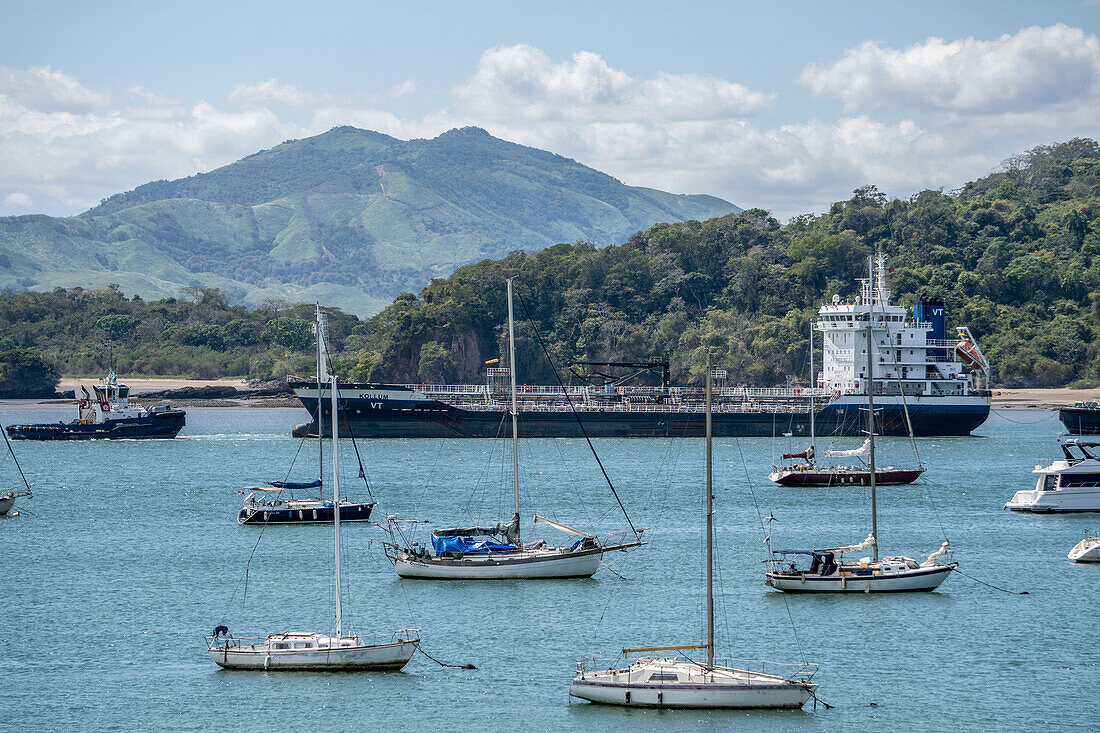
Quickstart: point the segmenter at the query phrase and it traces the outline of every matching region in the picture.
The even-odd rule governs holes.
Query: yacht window
[[[1072,487],[1095,487],[1100,486],[1100,474],[1061,474],[1062,479],[1061,484],[1063,488]]]
[[[1056,489],[1058,476],[1055,474],[1049,474],[1043,477],[1042,491],[1047,491]]]
[[[303,649],[308,647],[309,645],[307,643],[303,642],[298,642],[294,644],[294,648],[299,649]]]
[[[649,681],[653,682],[664,681],[678,681],[678,676],[676,673],[668,672],[657,672],[650,675]]]
[[[284,643],[275,643],[273,646],[274,649],[286,649],[290,648],[290,644]]]

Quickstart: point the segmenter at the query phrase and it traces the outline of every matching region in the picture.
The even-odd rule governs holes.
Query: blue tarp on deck
[[[515,545],[508,543],[501,543],[491,539],[462,536],[438,536],[432,535],[433,548],[438,556],[447,551],[470,553],[482,553],[492,551],[505,551],[517,549]]]

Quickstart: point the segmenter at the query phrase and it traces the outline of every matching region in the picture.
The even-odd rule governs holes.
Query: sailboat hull
[[[346,648],[300,650],[269,650],[260,645],[243,647],[212,646],[209,651],[212,658],[219,666],[228,669],[283,671],[369,671],[400,670],[409,662],[417,647],[416,641],[401,641],[392,643]]]
[[[332,524],[334,520],[332,501],[319,501],[297,502],[289,502],[245,504],[239,511],[237,520],[239,524],[296,524],[319,523]],[[340,505],[340,523],[369,521],[375,502],[354,503],[342,501]]]
[[[0,516],[5,515],[11,510],[14,504],[14,497],[8,496],[0,497]]]
[[[766,584],[778,590],[788,592],[811,593],[871,593],[894,592],[926,592],[936,590],[954,568],[954,564],[936,565],[900,573],[886,573],[875,575],[836,575],[822,576],[805,573],[768,572],[766,576]]]
[[[570,688],[570,696],[596,703],[635,707],[730,709],[766,708],[775,709],[799,709],[811,698],[811,690],[806,686],[784,683],[769,685],[676,684],[672,685],[602,682],[575,679]]]
[[[781,485],[796,487],[825,487],[851,485],[856,486],[870,486],[870,470],[842,470],[812,469],[802,470],[782,469],[769,474],[769,479]],[[885,469],[875,471],[875,482],[877,486],[892,485],[904,485],[912,483],[923,474],[924,469]]]
[[[399,577],[444,580],[483,580],[581,578],[591,577],[597,570],[602,560],[603,549],[592,551],[582,551],[566,553],[525,554],[512,558],[498,555],[490,557],[469,556],[459,559],[419,558],[403,553],[394,558],[394,567]]]

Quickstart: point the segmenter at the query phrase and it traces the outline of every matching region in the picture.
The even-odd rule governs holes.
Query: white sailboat
[[[766,584],[780,591],[799,592],[861,593],[935,590],[958,564],[953,562],[942,565],[936,561],[950,550],[947,540],[921,564],[909,557],[897,556],[880,558],[877,521],[877,500],[875,476],[875,431],[873,380],[873,320],[867,324],[868,382],[868,446],[872,531],[864,541],[851,546],[806,550],[771,550],[769,539],[770,570],[766,573]],[[844,562],[842,555],[871,548],[871,555],[856,562]],[[800,556],[810,557],[810,568],[799,568],[797,561]]]
[[[269,635],[263,638],[244,638],[231,635],[227,627],[219,625],[208,638],[208,652],[219,666],[229,669],[299,670],[398,670],[404,667],[416,650],[420,640],[418,629],[401,629],[387,638],[368,639],[358,634],[344,636],[342,625],[342,600],[340,534],[339,472],[336,376],[327,374],[323,328],[318,307],[318,372],[331,386],[332,448],[335,603],[335,635],[313,632],[286,632]]]
[[[784,675],[719,664],[715,659],[713,583],[713,547],[711,402],[712,398],[710,356],[708,352],[706,387],[706,599],[707,639],[705,644],[623,649],[623,654],[667,652],[706,649],[706,662],[701,662],[679,657],[643,657],[626,666],[589,670],[586,661],[579,662],[570,689],[571,696],[597,703],[636,707],[701,708],[800,708],[814,695],[817,685],[811,681],[817,666],[806,664],[796,669],[792,674]]]
[[[473,580],[575,578],[588,578],[598,570],[605,553],[625,550],[642,545],[642,530],[612,533],[601,539],[584,531],[535,515],[533,523],[542,523],[577,539],[569,546],[552,546],[543,541],[523,543],[520,530],[518,412],[516,382],[512,279],[507,280],[509,353],[509,369],[511,381],[511,410],[514,514],[508,522],[488,525],[442,528],[432,532],[432,552],[405,535],[401,521],[394,517],[389,517],[390,542],[385,544],[385,550],[398,575],[404,578]]]

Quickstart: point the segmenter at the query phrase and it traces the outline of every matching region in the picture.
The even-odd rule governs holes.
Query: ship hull
[[[1062,407],[1059,411],[1059,418],[1065,427],[1068,433],[1075,435],[1100,435],[1100,408],[1074,407]]]
[[[174,438],[185,425],[185,412],[181,410],[171,410],[151,414],[144,417],[108,420],[98,424],[64,423],[24,425],[11,425],[6,428],[11,439],[16,440],[81,440],[104,439],[161,439]]]
[[[434,400],[401,406],[383,401],[341,397],[339,423],[342,436],[370,438],[497,438],[506,424],[504,411],[465,409]],[[990,409],[988,396],[973,395],[950,398],[911,398],[905,407],[898,401],[881,405],[876,398],[876,434],[894,436],[907,436],[906,406],[916,436],[967,436],[987,419]],[[577,411],[588,437],[704,437],[705,417],[702,409],[662,409],[606,410],[585,409]],[[719,410],[712,415],[714,437],[745,437],[808,436],[810,431],[809,406],[802,410],[773,411],[745,410]],[[816,412],[816,435],[862,437],[865,424],[865,398],[854,396],[838,399]],[[520,437],[584,437],[577,419],[569,409],[541,411],[521,408],[518,428]],[[295,437],[317,436],[316,421],[294,428]],[[316,413],[316,398],[299,393],[299,398],[312,415]]]

